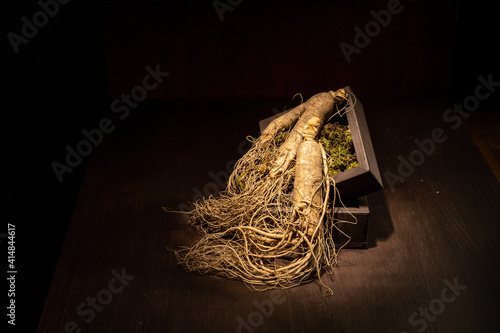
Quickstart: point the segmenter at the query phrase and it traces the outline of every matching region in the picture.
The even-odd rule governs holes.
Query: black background
[[[66,145],[75,146],[82,138],[81,129],[96,128],[99,120],[108,115],[111,101],[141,82],[146,67],[158,64],[171,74],[159,88],[151,92],[150,98],[272,98],[291,97],[299,91],[305,96],[351,84],[360,98],[378,96],[393,98],[427,96],[442,96],[451,103],[458,102],[473,92],[478,76],[493,73],[493,79],[500,80],[497,62],[500,54],[495,46],[498,34],[494,7],[483,2],[447,1],[437,3],[429,1],[400,2],[404,8],[359,54],[353,54],[351,64],[346,62],[338,45],[343,41],[353,45],[354,26],[362,27],[371,20],[370,11],[385,9],[388,1],[318,1],[313,3],[302,1],[243,1],[230,12],[224,12],[224,21],[220,21],[211,1],[186,2],[180,1],[114,1],[94,2],[73,0],[59,8],[59,13],[15,54],[6,36],[10,32],[20,33],[23,15],[29,18],[41,8],[35,1],[16,2],[3,9],[4,83],[1,113],[1,232],[5,234],[7,223],[16,224],[17,305],[17,330],[24,326],[31,331],[36,329],[84,173],[88,157],[59,183],[51,167],[53,161],[64,162]],[[482,109],[499,110],[498,93],[481,105]],[[6,240],[2,238],[2,261],[6,262]]]

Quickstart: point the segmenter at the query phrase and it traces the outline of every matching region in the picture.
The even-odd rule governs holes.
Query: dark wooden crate
[[[343,245],[348,241],[349,241],[343,248],[350,249],[366,249],[367,245],[368,229],[368,223],[370,211],[366,195],[357,199],[357,205],[351,204],[346,208],[342,207],[334,207],[335,218],[341,221],[346,221],[352,223],[338,223],[337,226],[342,232],[335,229],[333,237],[337,248]],[[350,241],[346,235],[351,237]]]
[[[382,180],[375,155],[362,104],[357,98],[349,86],[343,88],[348,92],[349,104],[348,108],[354,107],[343,117],[334,117],[332,121],[347,122],[350,128],[354,147],[358,161],[359,166],[338,174],[333,177],[336,186],[343,199],[349,199],[358,198],[383,188]],[[259,126],[261,132],[276,118],[289,111],[288,110],[260,121]]]

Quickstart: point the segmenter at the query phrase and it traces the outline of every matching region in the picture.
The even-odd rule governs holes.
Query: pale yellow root
[[[323,156],[320,144],[314,140],[306,140],[300,144],[297,152],[293,195],[294,209],[303,219],[303,224],[302,228],[310,238],[320,222],[320,218],[323,201]]]
[[[287,169],[295,157],[299,146],[305,137],[305,135],[315,139],[325,124],[333,114],[336,105],[340,105],[347,98],[344,88],[339,90],[320,93],[313,96],[303,104],[305,108],[304,112],[297,121],[286,140],[281,146],[278,152],[278,155],[273,164],[269,173],[271,177],[275,177]]]
[[[278,133],[289,130],[296,122],[304,112],[306,108],[305,104],[301,104],[296,107],[290,110],[279,117],[273,120],[265,129],[262,133],[260,137],[260,144],[266,144],[275,138]]]
[[[299,139],[294,151],[280,151],[281,147],[276,141],[260,137],[254,141],[250,150],[237,162],[228,182],[227,188],[216,197],[203,198],[194,203],[194,209],[189,215],[192,225],[200,231],[202,238],[192,246],[179,249],[175,253],[179,262],[187,271],[226,277],[241,280],[252,288],[260,290],[271,288],[288,288],[311,281],[315,278],[331,293],[331,289],[321,283],[321,274],[329,269],[336,263],[337,253],[333,239],[333,215],[326,214],[330,201],[329,196],[330,186],[326,154],[316,139],[318,133],[340,103],[345,99],[345,90],[323,93],[314,96],[295,111],[294,115],[276,122],[265,134],[273,137],[286,127],[290,128],[294,122]],[[286,162],[286,166],[272,177],[268,173],[269,167],[285,153],[288,159],[294,160],[298,149],[297,163]]]

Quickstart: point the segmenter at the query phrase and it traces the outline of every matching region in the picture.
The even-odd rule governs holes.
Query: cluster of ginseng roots
[[[318,278],[321,284],[321,275],[336,263],[338,253],[333,238],[333,230],[338,229],[332,212],[337,193],[332,179],[328,177],[327,157],[323,149],[323,181],[317,191],[323,191],[323,201],[320,207],[311,207],[320,210],[320,220],[312,235],[304,231],[302,227],[305,218],[300,211],[293,209],[292,193],[294,184],[295,161],[277,177],[268,176],[272,162],[277,156],[279,145],[276,140],[267,140],[262,144],[259,139],[251,139],[252,147],[236,164],[225,191],[216,197],[212,196],[196,201],[191,212],[187,213],[192,225],[201,232],[202,238],[190,247],[184,247],[174,252],[186,271],[241,280],[251,288],[257,290],[264,290],[272,288],[288,288],[308,282]]]

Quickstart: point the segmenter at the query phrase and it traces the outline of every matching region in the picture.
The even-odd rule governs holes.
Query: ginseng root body
[[[315,139],[325,124],[334,112],[336,105],[339,105],[346,100],[346,93],[344,89],[320,93],[313,96],[306,102],[302,104],[302,115],[299,117],[286,140],[279,149],[278,155],[274,162],[270,171],[270,175],[274,177],[278,175],[282,172],[287,169],[295,157],[299,146],[306,136],[311,136]],[[262,134],[268,136],[277,131],[280,125],[291,123],[289,118],[283,121],[278,118],[270,124],[270,132],[264,131]],[[290,118],[294,119],[297,113],[294,108]],[[288,127],[281,127],[281,130],[285,130]],[[289,117],[287,112],[283,117]]]
[[[210,197],[199,200],[193,204],[194,210],[188,214],[192,224],[202,233],[202,238],[192,246],[176,251],[177,258],[187,271],[209,274],[242,280],[250,287],[261,286],[265,288],[286,288],[310,281],[336,262],[337,254],[332,236],[333,223],[324,223],[329,198],[330,184],[327,159],[325,151],[317,139],[322,128],[336,112],[340,112],[339,107],[347,98],[345,89],[315,94],[308,100],[271,122],[258,139],[254,141],[252,147],[236,164],[225,191],[217,197]],[[284,142],[277,140],[277,135],[286,131],[288,135]]]

